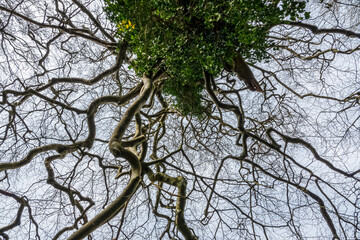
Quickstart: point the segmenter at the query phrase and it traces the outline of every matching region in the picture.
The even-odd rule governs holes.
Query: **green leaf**
[[[201,92],[204,86],[199,87],[198,80],[203,77],[202,71],[203,67],[216,76],[223,70],[223,59],[230,62],[234,56],[235,50],[240,51],[244,58],[251,62],[261,61],[269,58],[266,50],[274,46],[267,38],[268,32],[273,25],[290,20],[295,21],[303,18],[307,19],[311,16],[309,12],[305,12],[306,1],[282,0],[282,5],[269,4],[269,0],[262,0],[222,1],[218,0],[208,1],[194,1],[189,6],[185,1],[151,0],[144,1],[140,0],[106,0],[106,12],[110,19],[116,24],[124,20],[135,24],[134,29],[127,30],[118,34],[118,37],[127,39],[130,45],[129,49],[137,58],[134,67],[137,74],[141,75],[145,72],[155,71],[154,67],[160,58],[171,80],[164,82],[164,91],[173,97],[176,106],[188,113],[201,109]]]

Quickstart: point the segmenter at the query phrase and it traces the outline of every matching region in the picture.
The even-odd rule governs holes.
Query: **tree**
[[[0,189],[0,236],[4,239],[171,239],[360,239],[359,212],[359,117],[360,83],[358,74],[359,44],[360,34],[356,30],[360,24],[358,12],[360,5],[358,1],[268,1],[187,1],[122,1],[74,0],[62,1],[5,0],[0,3],[1,62]],[[258,81],[245,83],[246,75]],[[204,46],[204,52],[197,51]]]
[[[137,57],[131,63],[139,74],[153,72],[160,68],[167,74],[163,88],[164,92],[174,96],[180,110],[184,113],[200,113],[204,110],[201,105],[201,93],[204,84],[198,84],[199,80],[203,78],[203,72],[206,71],[217,77],[224,68],[230,72],[235,71],[240,79],[244,80],[250,90],[262,92],[261,88],[254,78],[253,74],[244,61],[242,55],[252,60],[260,61],[269,57],[266,49],[273,47],[272,41],[267,38],[268,31],[274,26],[287,21],[286,18],[297,19],[302,19],[300,14],[304,13],[305,17],[309,19],[309,12],[305,12],[305,1],[283,1],[280,5],[279,1],[255,1],[251,0],[239,1],[176,1],[172,2],[166,1],[106,0],[107,5],[106,10],[110,18],[119,27],[118,36],[122,39],[129,42],[129,50]],[[195,104],[188,105],[188,99],[196,99]],[[190,96],[184,96],[183,92],[188,92]]]

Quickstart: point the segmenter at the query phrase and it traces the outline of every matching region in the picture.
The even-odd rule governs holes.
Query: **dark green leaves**
[[[216,76],[223,68],[223,61],[231,62],[237,50],[249,61],[257,62],[267,58],[267,49],[272,45],[267,39],[267,33],[271,27],[278,24],[287,19],[294,20],[311,17],[305,10],[306,1],[282,0],[284,1],[269,0],[187,0],[105,0],[107,5],[106,11],[111,20],[116,24],[127,23],[131,22],[131,27],[119,27],[118,34],[120,38],[126,38],[130,45],[130,49],[137,57],[134,67],[139,74],[150,71],[154,64],[160,60],[170,78],[164,83],[164,91],[175,97],[177,106],[184,112],[192,112],[193,107],[185,111],[187,102],[182,102],[189,97],[180,97],[189,95],[201,110],[201,92],[204,86],[197,84],[202,77],[202,70],[204,69]]]

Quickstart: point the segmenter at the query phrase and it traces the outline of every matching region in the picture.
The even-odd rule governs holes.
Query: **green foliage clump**
[[[204,69],[216,76],[223,68],[224,62],[231,62],[237,50],[244,58],[254,62],[263,60],[267,58],[266,49],[271,47],[271,43],[267,38],[267,34],[270,28],[286,20],[296,20],[309,17],[309,13],[305,11],[306,2],[291,0],[198,0],[105,0],[107,14],[113,22],[118,24],[119,29],[118,35],[128,41],[130,45],[130,49],[137,57],[134,67],[139,74],[152,71],[154,66],[160,61],[165,68],[169,78],[164,85],[164,92],[174,96],[178,107],[185,113],[200,111],[202,107],[200,99],[203,86],[198,84]]]

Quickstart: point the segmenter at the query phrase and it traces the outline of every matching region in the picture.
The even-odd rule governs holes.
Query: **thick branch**
[[[169,184],[178,188],[178,192],[176,209],[175,224],[186,240],[194,240],[198,239],[187,225],[185,220],[184,215],[186,200],[186,192],[187,182],[185,178],[181,176],[177,177],[178,178],[172,177],[164,173],[158,173],[154,174],[150,168],[146,168],[145,172],[146,171],[147,175],[152,182],[156,182],[157,181]]]
[[[291,22],[287,23],[288,22],[282,24],[289,24],[287,25],[302,27],[308,29],[314,34],[325,34],[330,33],[341,34],[350,37],[360,38],[360,33],[358,33],[348,30],[336,28],[327,28],[319,29],[317,26],[305,23],[299,22]]]
[[[244,125],[242,112],[240,110],[238,106],[223,103],[217,99],[217,98],[211,87],[211,79],[214,77],[206,71],[204,71],[205,86],[208,93],[210,97],[217,106],[223,109],[232,111],[233,112],[234,112],[238,119],[238,127],[241,132],[244,132],[245,130],[243,126]]]
[[[140,93],[140,95],[131,105],[124,114],[114,131],[114,132],[110,139],[109,144],[110,152],[111,150],[115,157],[116,156],[119,155],[113,151],[114,149],[113,144],[120,143],[121,139],[130,123],[134,117],[136,113],[140,110],[150,96],[152,91],[152,80],[146,76],[144,74],[143,78],[143,81],[144,85]]]
[[[20,197],[14,194],[0,189],[0,194],[14,198],[19,204],[20,202],[20,206],[17,213],[16,217],[13,222],[12,222],[8,225],[4,227],[0,228],[0,234],[4,233],[4,232],[14,228],[17,226],[19,226],[21,223],[21,217],[24,209],[27,205],[27,201],[22,197]]]
[[[141,164],[137,154],[123,147],[121,139],[127,128],[137,112],[138,112],[145,103],[151,94],[152,90],[152,80],[144,75],[143,80],[143,88],[141,89],[139,97],[134,101],[124,114],[116,128],[109,142],[109,148],[115,157],[121,157],[127,160],[131,166],[131,176],[127,185],[120,196],[113,202],[95,217],[70,236],[69,240],[76,240],[84,238],[117,215],[123,208],[128,200],[131,198],[138,188],[141,178]]]
[[[270,139],[273,144],[275,143],[275,145],[279,146],[274,140],[270,134],[272,133],[270,132],[274,132],[280,136],[284,141],[289,142],[295,144],[299,144],[305,147],[310,150],[314,157],[318,160],[323,163],[332,170],[344,175],[348,177],[351,177],[357,179],[353,176],[360,172],[360,169],[352,173],[348,173],[334,166],[332,163],[325,159],[321,157],[313,146],[309,143],[299,138],[295,138],[288,136],[285,135],[274,129],[271,128],[267,130],[267,135]]]
[[[120,196],[115,199],[112,203],[96,216],[69,237],[68,240],[79,240],[84,238],[115,216],[118,212],[122,210],[125,204],[133,195],[136,191],[139,185],[141,178],[140,176],[133,177],[133,174],[130,180]]]
[[[110,75],[114,73],[119,70],[122,65],[125,58],[125,53],[129,44],[125,41],[124,41],[121,46],[118,54],[117,57],[115,65],[89,80],[81,78],[54,78],[49,81],[49,83],[37,89],[35,89],[39,92],[44,90],[58,83],[78,83],[86,85],[92,85],[97,83],[105,77]]]

